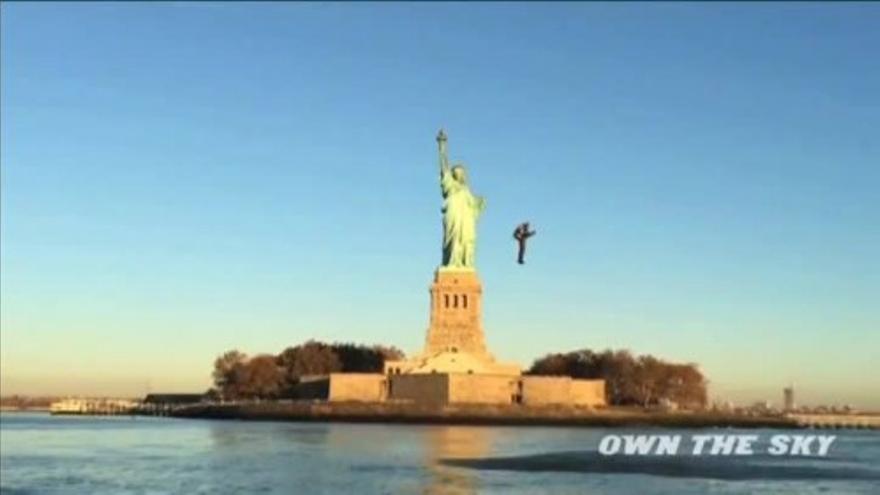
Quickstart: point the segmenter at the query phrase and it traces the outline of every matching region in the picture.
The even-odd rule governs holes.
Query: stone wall
[[[329,375],[329,389],[328,400],[332,402],[349,401],[372,402],[379,402],[385,400],[385,396],[386,376],[378,373],[333,373]]]
[[[401,374],[401,375],[388,375],[388,399],[396,400],[412,401],[418,403],[436,405],[444,405],[448,403],[449,397],[449,374]]]
[[[308,375],[300,378],[300,380],[293,389],[291,398],[301,400],[327,400],[329,395],[330,381],[328,375]]]
[[[449,374],[449,403],[494,404],[509,404],[513,402],[513,397],[517,392],[518,376],[494,375],[458,374]]]
[[[440,373],[385,375],[376,373],[334,373],[324,377],[309,377],[297,386],[296,399],[323,399],[332,402],[382,402],[386,400],[410,402],[429,405],[466,404],[489,404],[504,405],[519,402],[527,406],[568,405],[597,407],[605,405],[605,380],[574,380],[568,377],[556,376],[518,376],[494,374]]]
[[[523,404],[530,405],[567,404],[571,404],[571,378],[566,376],[523,376],[521,379],[521,400]]]
[[[606,405],[605,386],[605,380],[598,379],[596,380],[574,379],[571,382],[571,403],[575,405],[596,407]]]

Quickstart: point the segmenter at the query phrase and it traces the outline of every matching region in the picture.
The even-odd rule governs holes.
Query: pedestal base
[[[506,375],[517,376],[521,375],[521,367],[517,364],[496,362],[492,356],[488,354],[479,355],[463,352],[440,351],[432,354],[422,354],[410,359],[395,361],[385,361],[384,372],[388,374],[450,373],[477,374]]]

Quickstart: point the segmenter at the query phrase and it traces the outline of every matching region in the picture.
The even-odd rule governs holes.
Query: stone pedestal
[[[385,374],[454,373],[506,375],[521,375],[520,365],[496,362],[487,349],[481,320],[482,300],[482,287],[476,271],[440,268],[435,272],[434,281],[430,288],[431,305],[430,320],[425,347],[422,353],[412,358],[399,361],[385,361]]]
[[[465,352],[475,356],[488,356],[481,320],[482,287],[476,271],[440,270],[436,271],[434,282],[430,288],[431,300],[430,321],[424,353],[431,354],[442,352]]]

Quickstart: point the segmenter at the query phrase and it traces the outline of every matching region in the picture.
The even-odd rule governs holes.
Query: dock
[[[854,429],[880,429],[880,415],[876,414],[814,414],[792,413],[785,416],[795,421],[799,426],[807,428]]]

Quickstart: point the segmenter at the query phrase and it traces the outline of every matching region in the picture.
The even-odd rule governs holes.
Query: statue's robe
[[[476,222],[484,207],[484,200],[472,194],[466,182],[456,180],[450,169],[444,169],[441,173],[441,188],[444,201],[442,210],[443,216],[444,237],[443,242],[443,266],[458,268],[472,268],[474,264],[476,237]]]

